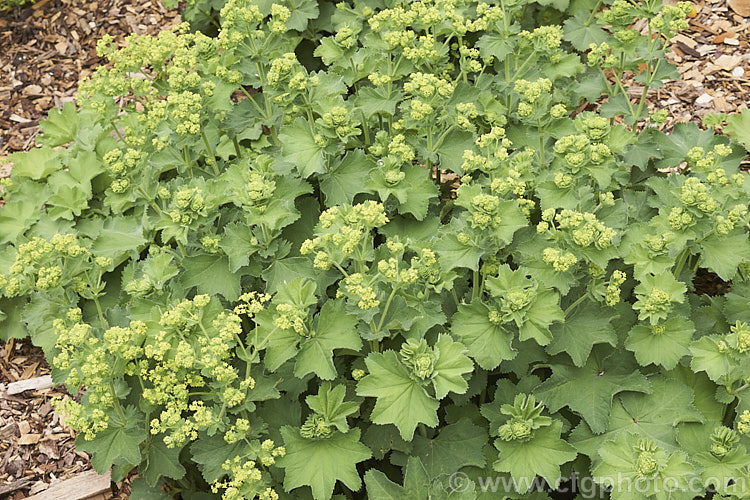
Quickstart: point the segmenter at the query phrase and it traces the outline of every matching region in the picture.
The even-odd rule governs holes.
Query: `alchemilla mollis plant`
[[[119,49],[105,36],[98,49],[110,62],[81,84],[78,103],[51,113],[35,150],[12,155],[13,177],[3,182],[4,205],[0,211],[0,302],[3,338],[26,336],[46,350],[56,382],[65,384],[73,396],[57,404],[100,473],[112,469],[115,480],[138,468],[132,498],[228,499],[327,498],[544,498],[532,485],[554,488],[588,484],[589,492],[624,499],[750,496],[750,297],[749,182],[738,166],[747,151],[729,138],[684,123],[664,134],[665,111],[649,114],[644,95],[676,72],[664,57],[666,41],[686,26],[689,3],[573,1],[373,0],[337,3],[286,0],[230,0],[221,8],[220,29],[214,38],[181,26],[156,37],[130,36]],[[695,285],[697,275],[724,282],[725,293]],[[627,80],[644,89],[641,98],[630,98]]]

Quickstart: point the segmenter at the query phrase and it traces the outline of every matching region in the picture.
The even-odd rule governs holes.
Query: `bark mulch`
[[[95,43],[105,32],[119,39],[131,32],[152,34],[179,22],[179,12],[165,10],[159,0],[39,0],[35,5],[0,15],[0,104],[0,156],[33,148],[39,121],[49,110],[73,99],[79,80],[92,72],[102,61],[96,56]],[[48,388],[7,395],[7,384],[49,374],[49,368],[41,351],[26,340],[15,340],[0,346],[0,498],[16,500],[42,492],[58,480],[78,477],[91,468],[88,455],[74,449],[74,433],[66,427],[52,407],[52,399],[67,396],[63,388]],[[683,79],[649,92],[648,100],[651,110],[666,108],[670,114],[667,130],[677,122],[698,121],[709,112],[731,113],[748,106],[750,83],[750,0],[702,0],[695,3],[697,15],[690,20],[690,27],[673,41],[671,59],[678,67]],[[128,480],[93,498],[99,500],[129,498]],[[8,167],[0,169],[0,177],[8,176]],[[701,281],[712,281],[712,276],[701,277]]]

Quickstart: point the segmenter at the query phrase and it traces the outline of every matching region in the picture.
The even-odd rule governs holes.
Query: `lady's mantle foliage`
[[[686,25],[689,4],[660,7],[658,2],[555,2],[444,0],[346,3],[231,0],[221,10],[221,28],[214,39],[182,26],[154,37],[130,36],[121,49],[105,37],[98,48],[111,62],[81,84],[78,104],[50,114],[36,150],[13,156],[13,180],[4,182],[0,227],[0,327],[4,338],[30,335],[52,360],[54,378],[82,397],[59,403],[97,469],[121,477],[137,466],[133,498],[163,498],[162,485],[186,499],[198,491],[228,499],[327,498],[366,488],[369,498],[480,498],[478,477],[512,477],[516,498],[537,475],[555,487],[564,475],[592,476],[616,498],[630,498],[621,482],[641,480],[649,486],[636,498],[665,498],[664,487],[698,488],[677,494],[688,499],[711,487],[724,497],[747,498],[750,421],[750,298],[749,183],[737,167],[745,149],[692,125],[678,125],[669,137],[658,130],[667,114],[647,115],[643,99],[631,100],[621,76],[631,73],[645,92],[676,73],[663,57],[665,41]],[[702,268],[731,283],[729,294],[713,297],[697,294],[692,278]],[[458,471],[467,476],[466,491],[446,491],[446,479]],[[573,110],[604,95],[600,113]]]

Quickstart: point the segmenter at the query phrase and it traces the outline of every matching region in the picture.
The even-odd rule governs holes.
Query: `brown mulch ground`
[[[118,39],[131,32],[152,34],[180,21],[177,11],[165,11],[159,0],[39,0],[35,5],[0,16],[0,156],[33,148],[38,122],[51,108],[72,100],[79,80],[101,63],[95,52],[96,41],[106,32]],[[675,122],[698,121],[708,112],[730,113],[747,106],[750,87],[750,0],[702,0],[696,3],[697,14],[690,22],[690,28],[673,40],[671,57],[684,79],[648,93],[649,106],[652,110],[667,108],[671,114],[665,129],[670,129]],[[0,345],[0,497],[17,500],[42,489],[52,481],[73,476],[91,468],[87,455],[74,449],[74,434],[66,428],[52,408],[51,399],[67,394],[61,389],[48,389],[8,396],[3,392],[7,383],[48,374],[49,369],[40,350],[22,340]],[[112,493],[98,498],[129,498],[129,490],[126,482],[112,487]],[[6,168],[0,176],[9,175]]]

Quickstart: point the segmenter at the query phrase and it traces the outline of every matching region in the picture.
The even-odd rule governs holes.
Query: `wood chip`
[[[743,17],[750,17],[750,0],[728,0],[728,4],[730,8],[738,14]]]
[[[700,53],[693,48],[687,45],[680,41],[677,41],[676,43],[680,50],[685,54],[687,54],[693,57],[700,57]]]
[[[37,481],[37,482],[33,484],[31,488],[29,490],[29,495],[33,495],[46,490],[49,488],[49,484],[44,482],[45,481]]]
[[[721,31],[729,31],[733,28],[733,24],[732,22],[728,20],[723,18],[720,18],[713,21],[713,27]],[[719,9],[714,9],[717,10]]]
[[[55,48],[60,55],[66,55],[68,48],[68,42],[64,40],[55,44]]]
[[[729,109],[727,103],[726,99],[722,96],[716,96],[713,101],[713,105],[714,109],[718,112],[724,112],[728,110]]]
[[[40,434],[24,434],[18,439],[18,444],[23,445],[33,445],[38,444],[42,436]]]
[[[22,478],[12,482],[12,483],[0,486],[0,496],[25,488],[30,484],[32,480],[28,478]]]
[[[10,120],[18,123],[28,123],[32,122],[32,120],[20,116],[14,113],[12,113],[10,117]]]
[[[695,49],[698,43],[692,38],[689,37],[681,33],[676,35],[673,39],[675,42],[679,42],[692,49]]]
[[[56,460],[60,458],[58,447],[54,443],[50,442],[40,442],[36,449],[40,453],[45,455],[51,459]]]
[[[18,423],[18,430],[21,435],[29,434],[31,432],[31,428],[30,423],[26,420],[22,420],[22,421]]]
[[[734,31],[730,31],[723,33],[713,38],[712,42],[716,44],[719,44],[724,43],[727,38],[731,38],[736,37],[737,33]]]
[[[8,384],[7,391],[7,395],[13,395],[21,393],[28,390],[38,390],[50,388],[54,386],[51,376],[47,375],[44,376],[36,377],[25,380],[22,380]]]
[[[9,441],[13,437],[20,433],[18,424],[14,422],[10,422],[1,427],[0,428],[0,440],[4,440]]]
[[[43,90],[41,86],[37,85],[28,85],[22,90],[22,94],[25,95],[41,95],[43,94]]]
[[[38,494],[27,497],[27,500],[75,500],[88,498],[110,490],[111,476],[109,472],[105,475],[100,475],[92,470],[77,475],[70,479],[56,483],[52,483],[48,489]]]
[[[695,104],[699,106],[705,106],[712,102],[714,98],[710,95],[708,93],[704,93],[698,97],[695,101]]]
[[[154,35],[180,23],[180,10],[173,8],[166,10],[159,0],[37,0],[28,7],[19,8],[0,16],[0,115],[0,157],[33,147],[39,119],[47,115],[51,108],[73,100],[79,79],[91,74],[104,61],[97,56],[95,48],[97,42],[105,33],[113,36],[116,44],[121,47],[124,37],[134,31],[144,34]],[[6,377],[12,381],[18,378],[12,374]]]
[[[698,20],[692,19],[690,23],[706,31],[715,35],[719,35],[720,33],[713,28],[697,21]]]
[[[734,55],[723,54],[713,62],[721,70],[730,71],[736,67],[742,62],[742,58],[740,56]]]

